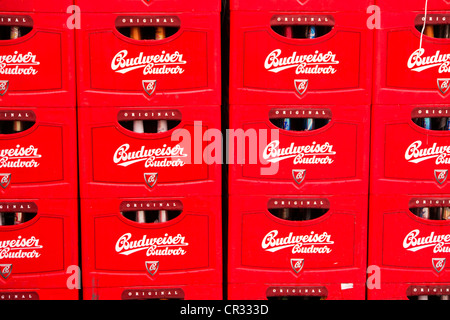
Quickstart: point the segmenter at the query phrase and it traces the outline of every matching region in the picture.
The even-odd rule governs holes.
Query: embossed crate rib
[[[83,271],[83,286],[86,299],[126,299],[130,290],[141,296],[145,293],[153,292],[155,296],[162,293],[153,291],[161,288],[172,289],[178,288],[184,295],[184,299],[220,299],[222,294],[222,250],[221,197],[190,197],[173,195],[169,197],[95,199],[81,200]],[[137,210],[154,210],[154,206],[168,210],[174,209],[181,211],[180,215],[173,219],[163,223],[138,223],[127,218],[126,212]],[[197,286],[203,289],[197,293],[192,289]]]

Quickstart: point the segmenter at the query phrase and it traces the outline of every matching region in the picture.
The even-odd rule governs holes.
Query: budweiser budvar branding
[[[38,153],[38,149],[32,145],[26,147],[22,147],[18,144],[15,148],[5,149],[0,149],[0,168],[36,168],[41,164],[35,159],[40,159],[42,156]]]
[[[431,159],[436,158],[435,162],[437,165],[442,164],[450,164],[450,160],[448,157],[450,154],[450,145],[438,146],[436,142],[430,147],[422,147],[423,141],[417,140],[410,145],[407,149],[405,153],[405,159],[409,162],[414,163],[418,163],[427,160]]]
[[[8,259],[19,258],[17,259],[26,258],[38,258],[42,255],[36,250],[43,249],[43,245],[39,245],[39,239],[33,236],[29,238],[23,238],[20,236],[17,237],[19,238],[10,240],[0,240],[0,259]]]
[[[407,63],[408,68],[416,72],[421,72],[428,69],[438,67],[438,73],[446,73],[450,72],[450,54],[441,54],[439,49],[435,54],[426,56],[425,53],[425,49],[421,48],[413,53],[410,57]]]
[[[280,148],[280,143],[278,140],[274,140],[266,146],[263,152],[263,157],[267,162],[275,163],[290,158],[294,158],[293,163],[296,164],[330,164],[335,161],[331,158],[337,154],[333,150],[333,146],[328,142],[321,144],[314,142],[310,145],[297,146],[292,142],[290,146],[285,148]]]
[[[130,151],[130,144],[124,144],[118,148],[114,154],[113,159],[114,163],[120,166],[125,167],[140,162],[145,161],[145,168],[154,167],[180,167],[185,165],[185,162],[180,159],[188,156],[182,152],[185,150],[178,144],[172,147],[170,147],[165,144],[160,148],[147,149],[144,145],[138,150],[134,151]],[[173,157],[178,159],[169,159]]]
[[[334,74],[338,71],[334,66],[340,64],[336,59],[336,55],[329,51],[326,53],[319,52],[317,49],[313,54],[298,55],[297,52],[293,52],[290,56],[283,56],[281,49],[276,49],[267,56],[264,66],[266,70],[275,73],[292,68],[296,68],[296,74]]]
[[[36,56],[31,52],[24,54],[15,51],[14,54],[8,55],[0,55],[0,75],[36,75],[39,71],[33,68],[41,64],[36,60]]]
[[[140,240],[132,240],[132,233],[126,233],[119,238],[115,246],[115,251],[122,255],[129,255],[141,251],[146,250],[146,256],[161,256],[180,255],[184,255],[188,252],[182,248],[190,245],[186,243],[183,235],[179,234],[172,236],[166,233],[164,236],[160,237],[148,238],[146,234]]]
[[[116,54],[111,63],[112,70],[118,73],[124,74],[134,70],[142,68],[144,75],[157,74],[182,74],[186,70],[181,67],[187,63],[183,59],[183,55],[177,51],[170,53],[163,51],[159,54],[144,56],[143,51],[136,57],[128,57],[128,50],[123,50]]]
[[[288,236],[280,237],[278,230],[271,230],[263,239],[261,245],[264,250],[270,252],[274,252],[288,248],[292,248],[292,253],[309,253],[328,254],[333,250],[328,245],[335,244],[331,239],[331,235],[325,232],[318,234],[313,231],[309,234],[301,235],[295,235],[291,231]]]
[[[433,253],[440,253],[444,252],[446,253],[450,252],[450,234],[446,234],[438,235],[433,231],[429,235],[423,236],[419,236],[421,230],[415,229],[408,233],[404,239],[403,244],[403,248],[409,251],[415,252],[426,248],[433,247]]]

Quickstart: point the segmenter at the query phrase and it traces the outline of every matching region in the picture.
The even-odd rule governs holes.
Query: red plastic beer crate
[[[76,113],[74,108],[26,108],[4,107],[0,109],[0,198],[67,198],[76,198],[78,185],[77,178],[77,142]],[[18,120],[22,125],[21,132],[14,133],[13,128]]]
[[[381,29],[376,31],[376,44],[373,100],[375,104],[434,104],[445,103],[449,101],[450,85],[450,61],[449,57],[450,49],[450,39],[445,38],[445,27],[450,20],[450,5],[441,0],[440,3],[444,4],[440,10],[432,10],[433,6],[430,3],[426,18],[427,26],[433,28],[434,37],[422,33],[425,18],[424,1],[419,1],[421,5],[407,4],[408,11],[392,12],[386,8],[387,3],[398,5],[396,1],[387,1],[380,5]]]
[[[368,196],[302,195],[229,196],[230,215],[229,222],[228,282],[231,289],[229,299],[259,299],[268,298],[269,289],[273,287],[299,289],[306,287],[323,288],[320,297],[331,299],[341,297],[347,299],[365,299],[365,288],[367,237],[367,220]],[[279,211],[287,208],[291,209],[291,218],[300,219],[305,209],[311,210],[309,214],[312,219],[300,221],[287,220],[279,216]],[[285,292],[285,296],[296,296],[295,292]],[[249,289],[241,290],[245,285]],[[310,291],[311,296],[317,296]]]
[[[207,299],[216,300],[222,298],[222,247],[221,224],[221,197],[189,197],[172,195],[171,197],[130,199],[125,198],[81,200],[83,269],[83,293],[85,299],[117,300],[124,299]],[[163,223],[150,223],[154,221],[149,215],[152,210],[178,211],[179,215]],[[136,210],[145,210],[147,214],[147,223],[138,223],[133,218]]]
[[[426,300],[445,300],[444,298],[450,295],[450,283],[427,283],[419,282],[415,283],[409,282],[407,283],[382,283],[382,290],[373,289],[368,291],[368,300],[419,300],[421,296],[427,296]]]
[[[25,218],[25,222],[18,225],[0,225],[0,300],[75,300],[79,298],[80,278],[78,267],[78,211],[76,199],[53,200],[45,199],[32,199],[22,200],[1,198],[0,203],[0,215],[13,214],[21,211]]]
[[[98,0],[94,2],[87,0],[75,0],[75,4],[83,8],[83,12],[90,13],[114,13],[121,12],[138,13],[161,12],[218,12],[221,8],[221,1],[217,0],[211,1],[205,1],[197,0],[193,1],[177,0],[118,0],[114,1]]]
[[[79,108],[79,151],[81,195],[82,198],[122,197],[141,197],[177,194],[192,195],[221,195],[221,156],[220,107],[193,106],[192,107],[124,108]],[[137,133],[128,125],[137,119],[154,123],[162,119],[177,126],[168,127],[169,131],[157,133]]]
[[[220,35],[220,14],[216,13],[197,13],[139,14],[135,13],[91,14],[83,14],[83,28],[77,30],[78,102],[80,107],[99,106],[196,105],[200,104],[217,105],[221,104]],[[133,40],[128,33],[131,27],[154,27],[156,26],[169,27],[177,31],[173,34],[166,33],[167,38],[160,40]]]
[[[5,12],[0,5],[0,33],[10,39],[9,28],[13,26],[19,26],[23,36],[16,39],[0,40],[0,106],[64,107],[75,107],[76,92],[75,85],[75,62],[74,31],[66,25],[67,16],[62,14],[50,13],[22,12],[18,13]],[[8,1],[12,4],[16,2]]]
[[[234,195],[247,194],[254,195],[267,193],[286,194],[369,194],[370,106],[339,107],[335,106],[290,106],[252,105],[244,106],[230,106],[230,126],[228,150],[229,176],[229,194]],[[314,120],[317,130],[302,131],[308,118]],[[285,118],[291,119],[291,131],[284,130],[282,124]]]
[[[371,171],[370,194],[416,193],[424,194],[441,193],[450,193],[450,187],[448,183],[448,157],[450,142],[450,133],[447,121],[450,116],[450,108],[446,105],[418,105],[396,106],[389,105],[383,106],[379,105],[373,108],[371,146]],[[428,130],[422,125],[426,118],[430,119],[433,130]],[[441,124],[441,120],[444,130],[437,130]]]
[[[395,298],[402,295],[405,299],[408,295],[415,296],[414,292],[406,294],[408,289],[411,285],[421,285],[425,284],[431,286],[448,284],[450,280],[450,274],[447,270],[446,260],[449,256],[450,225],[448,220],[439,219],[439,210],[450,205],[450,196],[443,194],[424,195],[416,193],[407,194],[375,195],[370,197],[369,230],[369,266],[378,266],[378,288],[369,288],[368,293],[369,298]],[[428,208],[429,219],[422,218],[417,214],[423,208]]]
[[[231,49],[232,55],[230,61],[230,104],[237,104],[321,104],[351,105],[371,104],[373,41],[373,30],[367,27],[367,16],[364,11],[356,12],[337,12],[332,10],[320,12],[305,12],[298,8],[288,12],[269,11],[265,12],[239,11],[231,11]],[[314,39],[290,38],[280,34],[279,29],[288,26],[301,28],[305,26],[314,25],[318,28],[329,28],[329,32]]]
[[[232,11],[294,11],[292,10],[301,11],[316,11],[320,12],[324,11],[343,12],[350,12],[355,11],[360,12],[365,11],[367,7],[374,4],[374,0],[353,0],[349,1],[329,0],[325,1],[319,0],[271,0],[259,1],[237,0],[230,0],[230,7]]]

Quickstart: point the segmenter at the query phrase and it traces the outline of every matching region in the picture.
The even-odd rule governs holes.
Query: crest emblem
[[[295,273],[298,275],[303,268],[304,264],[304,259],[291,259],[290,262],[291,262],[291,266]]]
[[[444,269],[446,261],[446,258],[432,258],[432,264],[435,271],[439,273]]]
[[[6,279],[11,275],[12,269],[12,264],[0,264],[0,276],[1,276],[5,279]]]
[[[151,188],[152,188],[156,185],[158,177],[158,173],[144,173],[144,176],[146,184]]]
[[[446,169],[437,169],[435,170],[434,171],[434,176],[439,185],[442,185],[446,180],[448,176],[448,170]]]
[[[305,5],[309,0],[297,0],[301,5]]]
[[[159,268],[159,261],[146,261],[145,264],[147,270],[150,275],[153,276],[156,274]]]
[[[155,92],[156,86],[156,80],[144,80],[142,81],[143,87],[145,92],[150,96]]]
[[[301,96],[305,93],[308,87],[309,80],[305,79],[303,80],[294,80],[295,90],[296,88],[297,93]]]
[[[296,183],[299,185],[302,183],[305,177],[306,173],[306,169],[293,169],[292,172],[293,177]]]
[[[1,188],[6,189],[9,185],[11,181],[11,174],[9,173],[0,173],[0,187],[3,187]]]
[[[450,79],[437,79],[437,83],[439,91],[444,95],[445,95],[449,92],[450,86]]]
[[[0,96],[4,96],[6,93],[9,87],[9,81],[7,80],[0,80]]]

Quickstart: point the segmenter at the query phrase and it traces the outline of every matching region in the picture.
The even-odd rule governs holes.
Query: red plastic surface
[[[121,299],[123,294],[129,290],[168,288],[186,288],[192,285],[207,288],[199,292],[184,289],[184,299],[218,299],[221,295],[222,272],[221,197],[198,197],[173,196],[161,198],[136,198],[130,199],[122,198],[91,200],[81,200],[83,266],[84,299]],[[182,213],[176,218],[164,223],[155,223],[141,224],[127,219],[120,214],[121,210],[160,207],[161,204],[166,209],[176,205],[182,208]]]
[[[369,227],[369,255],[368,266],[374,265],[380,268],[379,274],[381,283],[380,289],[368,290],[369,296],[380,297],[381,295],[394,297],[399,294],[394,292],[395,285],[390,287],[387,285],[392,284],[402,286],[408,283],[425,284],[438,283],[442,284],[450,282],[450,274],[447,270],[448,266],[444,260],[449,258],[450,249],[449,244],[450,225],[448,221],[422,219],[412,213],[409,208],[421,207],[448,206],[450,197],[440,194],[425,195],[413,193],[415,194],[395,194],[383,196],[373,195],[370,200]],[[401,294],[405,295],[405,290]]]
[[[16,13],[4,12],[0,10],[0,26],[20,25],[26,25],[33,28],[29,33],[17,39],[9,40],[0,40],[0,106],[66,107],[75,107],[76,100],[75,79],[75,56],[74,31],[65,25],[67,17],[59,14],[35,13]],[[10,18],[18,21],[9,22]]]
[[[373,39],[373,31],[367,27],[367,17],[364,12],[350,13],[329,11],[318,13],[306,13],[299,11],[287,12],[289,13],[267,12],[231,12],[231,20],[230,99],[230,104],[321,104],[351,105],[371,104]],[[332,31],[323,36],[313,39],[294,39],[281,36],[272,29],[271,25],[285,24],[312,24],[333,26]]]
[[[427,116],[434,117],[446,117],[446,113],[450,113],[450,109],[445,105],[418,105],[398,106],[387,105],[373,107],[371,146],[371,167],[370,194],[416,193],[425,194],[441,193],[445,194],[450,193],[450,186],[448,182],[448,153],[445,148],[450,144],[450,131],[427,130],[415,124],[412,119],[418,117],[422,118]]]
[[[75,199],[77,195],[78,182],[77,169],[77,158],[76,113],[75,108],[26,108],[2,107],[0,114],[0,122],[19,120],[34,122],[33,126],[27,130],[13,134],[0,134],[0,170],[1,178],[5,179],[0,185],[0,198],[60,198],[68,198]]]
[[[402,12],[402,13],[414,11],[424,11],[426,2],[428,4],[427,9],[430,10],[450,10],[450,5],[449,1],[445,0],[427,0],[429,1],[421,0],[411,0],[413,1],[403,0],[394,1],[386,0],[375,0],[375,4],[380,7],[382,11],[387,11]]]
[[[68,7],[74,4],[74,0],[51,0],[47,1],[35,0],[21,0],[17,1],[5,0],[0,0],[0,11],[19,12],[25,12],[48,13],[67,13]]]
[[[197,0],[193,1],[177,0],[118,0],[112,1],[98,0],[94,2],[87,0],[75,0],[75,4],[83,8],[83,11],[87,13],[113,13],[122,12],[139,13],[162,12],[218,12],[221,8],[221,2],[217,0],[211,1],[205,1]]]
[[[376,33],[376,44],[374,76],[374,83],[373,104],[432,104],[445,103],[449,102],[450,84],[449,75],[450,71],[448,55],[450,51],[450,39],[440,38],[433,38],[421,33],[425,11],[393,12],[381,10],[381,28]],[[427,11],[427,21],[429,25],[442,24],[447,24],[450,17],[448,11]],[[389,3],[399,3],[394,0]],[[418,24],[420,31],[415,28]]]
[[[368,6],[374,4],[374,0],[353,0],[349,1],[329,0],[325,1],[317,0],[269,0],[259,1],[237,0],[233,0],[229,2],[231,10],[246,11],[272,11],[276,10],[281,11],[338,11],[356,11],[361,12],[366,10]]]
[[[307,195],[303,194],[301,196],[283,195],[248,196],[244,197],[229,196],[229,227],[228,278],[229,286],[252,284],[267,286],[284,286],[297,285],[302,286],[340,284],[354,299],[364,299],[364,290],[360,290],[365,284],[367,239],[367,218],[368,200],[366,196]],[[275,217],[268,211],[269,207],[285,208],[287,207],[328,208],[327,213],[319,218],[307,221],[288,221]],[[235,293],[230,296],[235,299],[261,299],[263,292],[251,292],[247,290],[245,295]],[[262,290],[255,286],[255,290]]]
[[[221,156],[220,111],[218,107],[206,107],[195,106],[186,108],[172,107],[148,108],[79,108],[79,142],[80,172],[81,198],[124,197],[166,196],[172,194],[195,195],[221,195]],[[119,125],[118,119],[136,119],[136,117],[143,119],[177,119],[181,121],[174,129],[160,133],[136,133]]]
[[[195,105],[201,104],[220,105],[221,101],[220,82],[221,75],[220,64],[220,13],[183,13],[159,14],[83,14],[83,28],[77,30],[78,96],[79,107],[102,106]],[[166,26],[176,25],[180,29],[173,35],[161,40],[136,40],[126,37],[116,29],[121,26],[156,25],[161,19]]]
[[[229,194],[234,195],[246,194],[253,195],[272,193],[279,194],[368,194],[369,174],[370,106],[343,107],[331,105],[323,106],[272,106],[268,105],[250,106],[230,106],[229,160]],[[272,123],[271,119],[292,118],[332,119],[328,124],[321,128],[311,131],[289,131],[281,129]]]
[[[1,198],[0,203],[0,212],[14,212],[20,209],[23,212],[37,212],[36,218],[19,225],[0,226],[0,265],[1,269],[0,284],[0,301],[5,293],[25,292],[30,293],[21,299],[49,299],[53,300],[66,299],[78,299],[78,289],[69,289],[67,282],[76,285],[76,281],[68,281],[69,277],[75,274],[68,267],[78,266],[78,207],[76,199],[54,200],[42,199],[22,200]],[[12,299],[7,296],[3,299]],[[9,272],[5,272],[5,266]]]

